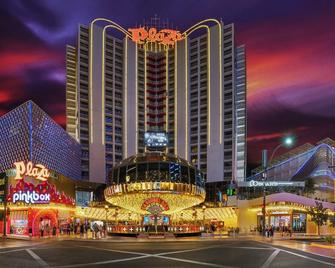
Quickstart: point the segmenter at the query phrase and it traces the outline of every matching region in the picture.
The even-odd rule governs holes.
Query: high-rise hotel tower
[[[104,182],[111,167],[126,157],[145,151],[144,132],[167,132],[169,141],[165,152],[177,155],[193,163],[207,175],[207,182],[217,182],[229,180],[244,180],[246,160],[246,67],[244,46],[236,46],[234,26],[215,19],[209,19],[198,23],[184,31],[172,29],[155,17],[137,28],[125,29],[116,23],[106,19],[95,19],[88,27],[79,24],[77,46],[67,46],[67,73],[66,96],[67,131],[82,144],[82,177],[91,181]]]

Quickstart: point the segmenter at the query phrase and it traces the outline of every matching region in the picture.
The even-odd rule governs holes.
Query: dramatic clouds
[[[247,51],[248,85],[248,158],[250,165],[259,162],[261,148],[272,149],[279,141],[281,136],[286,133],[291,133],[297,136],[298,145],[307,142],[315,142],[328,136],[335,139],[335,129],[333,125],[335,117],[335,52],[335,2],[331,0],[297,0],[269,1],[265,0],[235,1],[213,0],[153,1],[125,0],[121,1],[101,0],[97,1],[71,0],[40,1],[16,0],[0,3],[0,115],[15,107],[28,99],[32,99],[52,116],[60,124],[65,125],[65,47],[66,43],[75,44],[78,23],[87,24],[95,17],[107,17],[126,27],[137,25],[156,14],[163,19],[169,19],[171,25],[182,30],[198,21],[209,17],[222,18],[225,23],[235,22],[238,43],[245,43]]]

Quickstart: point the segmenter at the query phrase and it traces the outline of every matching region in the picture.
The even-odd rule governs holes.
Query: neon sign
[[[40,194],[35,191],[30,191],[22,192],[24,191],[20,191],[13,194],[13,203],[19,202],[23,202],[27,204],[46,204],[50,203],[50,194],[48,193],[42,193]]]
[[[23,178],[17,182],[16,186],[10,185],[7,200],[9,202],[16,203],[23,202],[27,204],[45,204],[54,203],[73,206],[75,205],[75,201],[73,197],[68,196],[63,192],[58,191],[55,185],[50,184],[46,181],[41,182],[36,185],[30,182],[25,182]]]
[[[262,181],[250,180],[252,181],[242,182],[238,182],[238,186],[241,187],[275,187],[288,186],[299,187],[303,187],[305,186],[305,182],[304,181],[300,182],[296,181]]]
[[[49,178],[50,174],[49,170],[44,166],[41,164],[36,164],[35,167],[31,161],[30,161],[25,164],[23,160],[19,162],[15,162],[14,164],[16,169],[16,175],[14,179],[17,180],[22,179],[23,176],[29,176],[33,177],[38,180],[45,181]]]
[[[159,31],[158,32],[156,28],[151,28],[148,30],[143,27],[139,28],[135,28],[129,29],[127,30],[132,33],[131,37],[132,41],[133,41],[138,44],[144,44],[150,42],[157,42],[158,44],[167,45],[171,45],[173,46],[176,42],[181,40],[184,39],[183,35],[178,31],[177,30],[167,29],[163,29]]]
[[[146,199],[143,203],[141,207],[142,210],[150,210],[150,207],[157,206],[158,206],[164,211],[165,211],[169,210],[169,206],[167,202],[161,198],[159,197],[153,197]]]

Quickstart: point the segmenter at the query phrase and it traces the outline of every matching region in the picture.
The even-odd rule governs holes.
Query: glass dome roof
[[[147,163],[156,162],[167,162],[178,163],[181,165],[185,166],[194,167],[191,163],[184,159],[176,155],[163,153],[164,152],[146,152],[144,153],[140,153],[129,157],[123,160],[117,165],[114,168],[133,164]]]

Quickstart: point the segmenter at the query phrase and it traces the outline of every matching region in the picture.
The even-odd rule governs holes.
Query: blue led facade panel
[[[80,162],[81,150],[80,144],[73,138],[60,126],[55,122],[39,107],[31,101],[28,101],[6,114],[0,117],[0,125],[1,129],[0,140],[1,153],[0,168],[0,173],[12,168],[15,161],[31,161],[34,163],[39,163],[44,165],[49,169],[73,179],[81,179],[81,166]]]

